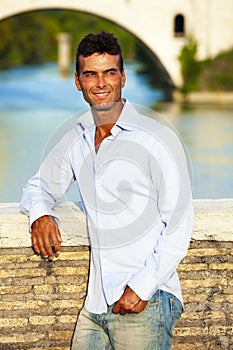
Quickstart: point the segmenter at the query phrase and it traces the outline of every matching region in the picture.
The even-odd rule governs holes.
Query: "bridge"
[[[180,68],[178,57],[180,51],[188,35],[194,36],[198,42],[198,59],[203,59],[214,56],[221,51],[225,50],[233,46],[233,28],[232,24],[233,4],[233,0],[223,0],[219,1],[211,0],[187,0],[183,1],[177,0],[149,0],[145,1],[139,0],[119,0],[114,2],[107,0],[97,0],[93,1],[79,0],[6,0],[0,0],[0,20],[25,12],[44,9],[67,9],[81,11],[87,13],[93,14],[111,21],[129,31],[145,44],[151,51],[155,55],[168,78],[174,86],[180,87],[182,83]]]

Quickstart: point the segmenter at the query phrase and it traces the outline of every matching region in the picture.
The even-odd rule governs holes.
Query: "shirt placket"
[[[89,157],[89,169],[91,169],[94,183],[94,192],[92,195],[96,197],[92,199],[93,201],[93,207],[96,210],[91,210],[92,220],[95,227],[91,230],[90,234],[92,235],[92,243],[93,263],[91,267],[92,273],[89,282],[92,297],[91,298],[91,307],[96,307],[96,304],[104,312],[107,310],[105,293],[104,292],[103,280],[106,278],[103,275],[102,266],[104,263],[101,253],[99,238],[101,231],[102,225],[101,214],[99,210],[99,204],[98,195],[101,195],[101,170],[102,159],[100,151],[96,155],[94,144],[94,130],[91,130],[83,135],[86,146],[91,154],[91,157]],[[98,295],[98,301],[96,299]]]
[[[95,181],[96,191],[97,195],[96,200],[97,224],[99,241],[99,258],[103,289],[104,294],[107,301],[109,298],[109,294],[112,288],[111,283],[111,277],[108,269],[109,265],[109,259],[108,252],[103,241],[106,230],[103,223],[103,216],[105,213],[103,212],[101,202],[105,200],[104,196],[103,183],[102,177],[107,170],[106,166],[106,162],[111,155],[109,151],[109,142],[114,142],[114,136],[110,136],[103,140],[101,145],[95,158],[95,167],[94,165],[95,173]]]

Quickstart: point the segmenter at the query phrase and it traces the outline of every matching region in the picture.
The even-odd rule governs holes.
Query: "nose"
[[[96,86],[99,88],[104,88],[106,86],[106,82],[104,76],[105,75],[99,74],[97,78]]]

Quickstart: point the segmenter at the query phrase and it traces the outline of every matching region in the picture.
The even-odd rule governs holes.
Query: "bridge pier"
[[[65,78],[69,76],[71,63],[71,38],[69,33],[60,33],[57,35],[58,49],[58,65],[61,76]]]

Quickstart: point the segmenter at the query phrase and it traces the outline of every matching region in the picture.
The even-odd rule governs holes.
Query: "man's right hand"
[[[32,244],[34,249],[37,254],[41,254],[42,257],[45,258],[53,259],[54,255],[60,253],[60,244],[62,241],[59,229],[57,224],[52,216],[46,215],[36,220],[32,225]]]

